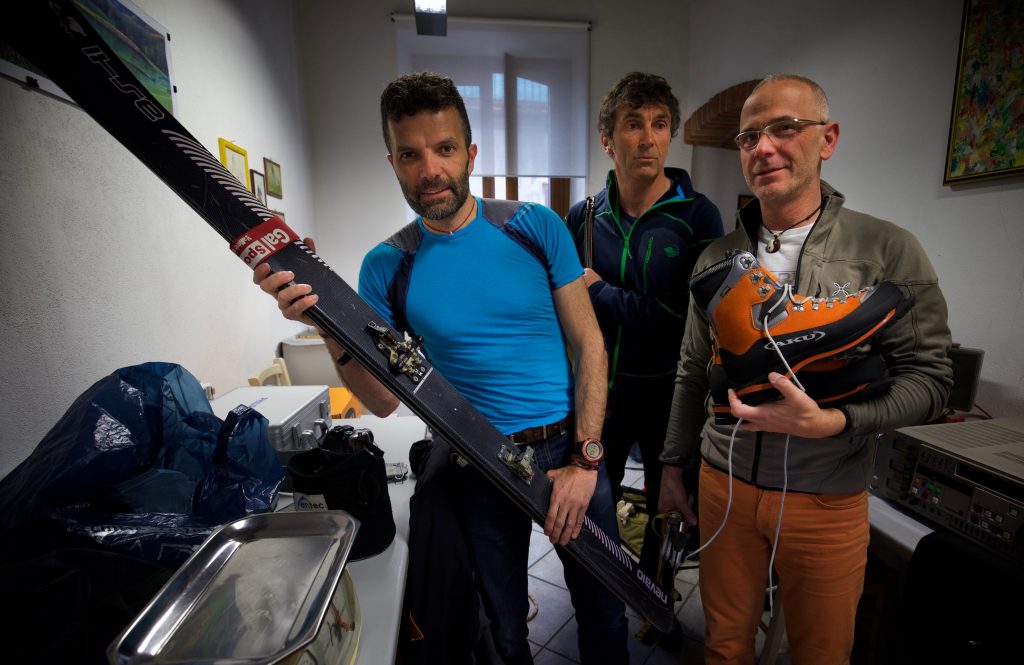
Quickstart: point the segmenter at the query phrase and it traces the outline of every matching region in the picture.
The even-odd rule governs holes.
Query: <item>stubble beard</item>
[[[783,183],[775,182],[760,185],[756,184],[757,177],[745,173],[745,180],[752,193],[761,201],[766,203],[783,201],[787,199],[792,195],[793,183],[791,180]]]
[[[470,193],[468,164],[462,175],[456,178],[439,178],[431,182],[421,183],[417,186],[408,186],[404,183],[400,183],[405,199],[414,212],[431,221],[441,221],[449,218],[457,212],[464,204]],[[447,187],[451,192],[452,196],[426,205],[420,201],[420,195],[425,191],[436,191]]]

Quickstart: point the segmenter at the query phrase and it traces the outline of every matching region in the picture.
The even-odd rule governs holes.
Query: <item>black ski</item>
[[[23,0],[10,7],[0,27],[1,38],[30,60],[206,220],[250,267],[266,261],[274,271],[293,270],[297,282],[310,284],[321,299],[308,313],[318,326],[348,350],[411,409],[538,523],[544,523],[552,485],[544,474],[533,475],[529,459],[520,459],[514,446],[435,370],[411,341],[399,338],[380,324],[380,317],[335,273],[242,185],[178,122],[154,100],[92,28],[70,0]],[[613,541],[587,518],[580,536],[565,548],[614,593],[662,631],[669,632],[672,622],[673,600]]]

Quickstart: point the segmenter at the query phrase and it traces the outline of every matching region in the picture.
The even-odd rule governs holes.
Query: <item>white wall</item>
[[[230,254],[224,242],[201,219],[79,108],[0,78],[0,238],[0,364],[5,379],[0,387],[0,474],[5,474],[25,457],[70,404],[88,386],[119,367],[154,360],[177,362],[222,393],[238,385],[273,357],[277,342],[300,327],[278,317],[273,302],[252,286],[248,269]],[[139,6],[172,33],[171,54],[178,91],[178,120],[216,156],[218,136],[229,138],[249,151],[250,165],[262,171],[262,156],[269,156],[282,165],[284,199],[271,201],[300,232],[305,231],[312,206],[304,124],[297,75],[292,3],[271,1],[136,0]]]
[[[766,13],[764,3],[751,0],[691,2],[688,114],[726,87],[773,72],[799,72],[819,82],[829,94],[832,116],[840,122],[841,134],[837,152],[824,166],[822,176],[846,195],[849,207],[896,222],[913,232],[922,242],[936,269],[949,306],[953,342],[986,351],[977,402],[998,417],[1024,413],[1024,335],[1018,325],[1024,316],[1024,180],[1020,177],[952,187],[942,185],[962,13],[961,0],[937,0],[924,6],[914,0],[892,0],[883,4],[836,0],[819,3],[777,0]],[[713,195],[723,211],[734,209],[737,193],[746,193],[736,152],[702,147],[694,151],[694,169],[703,183],[714,173]]]

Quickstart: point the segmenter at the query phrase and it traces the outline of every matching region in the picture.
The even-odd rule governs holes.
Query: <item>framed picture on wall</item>
[[[158,102],[174,116],[175,92],[169,47],[170,37],[168,31],[129,0],[105,0],[101,3],[84,0],[72,0],[90,25]],[[0,40],[0,73],[25,84],[74,103],[67,94],[6,43]]]
[[[277,210],[271,210],[272,214],[279,217],[283,220],[285,220],[285,214],[283,211]]]
[[[263,205],[267,204],[264,174],[252,169],[249,170],[250,176],[251,191],[254,195]]]
[[[248,189],[250,190],[247,151],[239,146],[223,138],[218,138],[219,154],[221,163]]]
[[[282,198],[283,194],[281,172],[281,168],[279,164],[267,158],[263,159],[266,178],[266,190],[268,195],[277,198]]]
[[[1020,127],[1021,101],[1024,97],[1024,42],[1019,38],[1024,32],[1024,2],[1000,2],[993,0],[965,0],[952,112],[943,184],[1024,173],[1024,134]]]

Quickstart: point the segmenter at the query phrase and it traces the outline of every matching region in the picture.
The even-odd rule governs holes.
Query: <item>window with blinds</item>
[[[464,98],[478,152],[470,187],[474,194],[485,197],[539,202],[565,215],[571,203],[585,196],[588,134],[587,103],[589,96],[589,24],[448,17],[448,35],[443,37],[417,35],[412,16],[395,15],[398,74],[431,70],[452,77]]]

